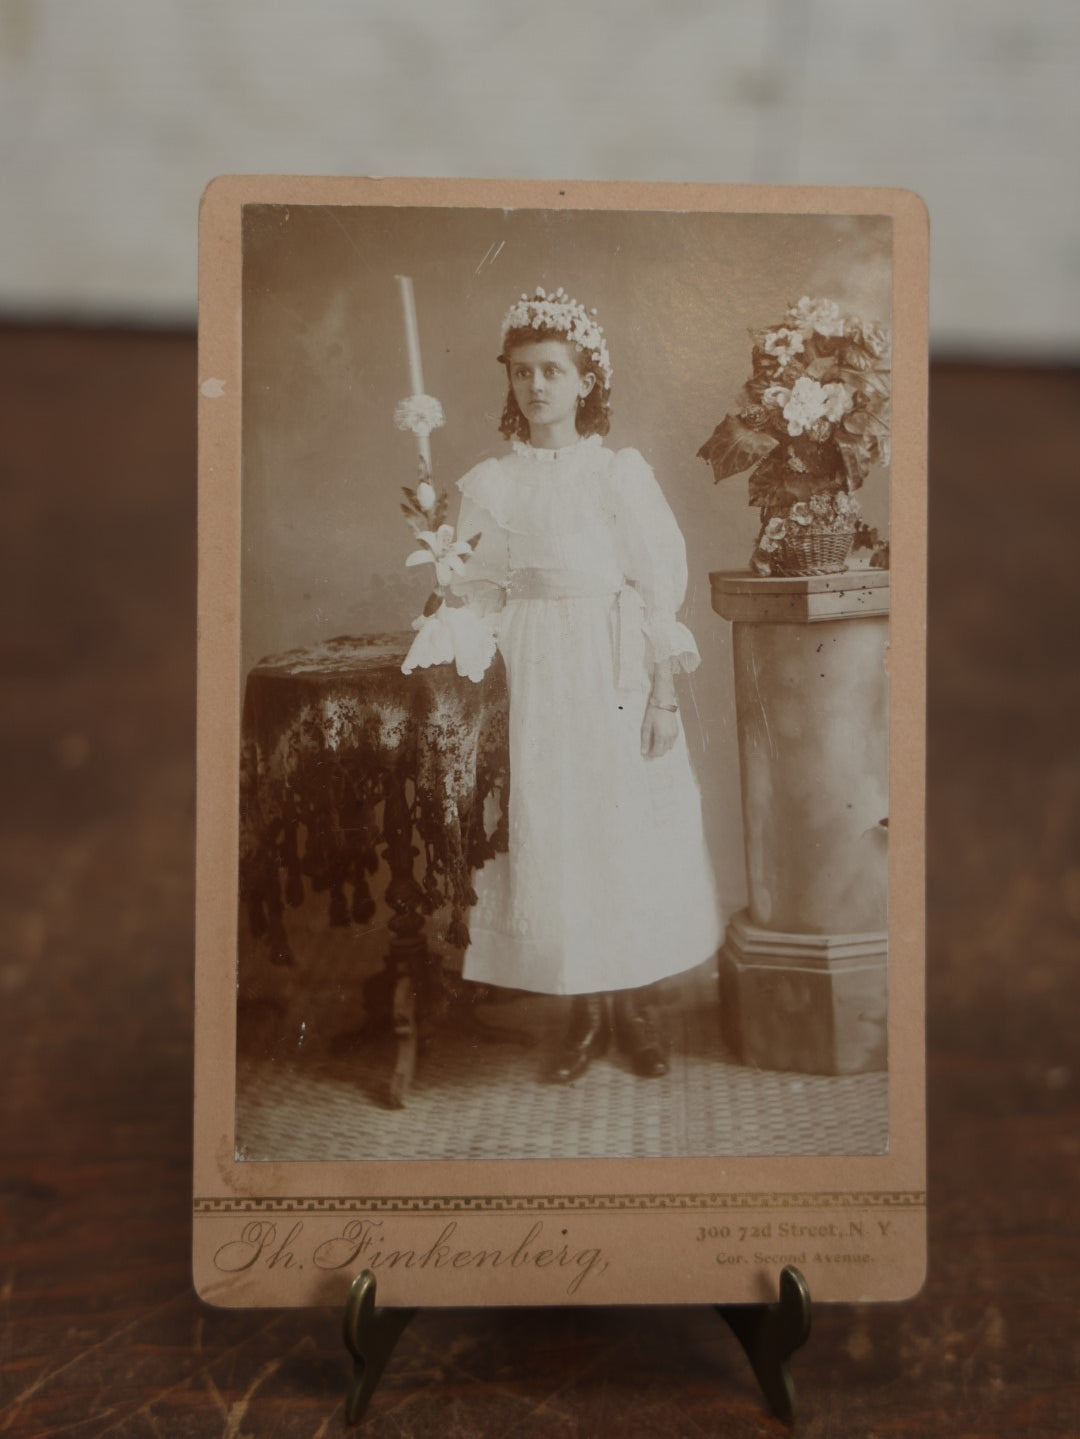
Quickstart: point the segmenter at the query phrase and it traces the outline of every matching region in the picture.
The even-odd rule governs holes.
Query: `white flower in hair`
[[[560,286],[550,297],[544,288],[538,286],[531,299],[524,293],[505,315],[501,330],[502,344],[512,329],[547,329],[566,335],[567,339],[587,354],[600,370],[605,388],[610,388],[613,372],[603,331],[596,318],[596,309],[588,310]]]

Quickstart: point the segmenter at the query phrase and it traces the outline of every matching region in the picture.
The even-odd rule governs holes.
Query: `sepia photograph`
[[[313,203],[302,189],[294,199],[242,204],[236,241],[240,339],[238,638],[232,1160],[248,1191],[268,1165],[373,1166],[538,1161],[679,1161],[888,1156],[890,1148],[889,907],[891,469],[894,215],[675,208],[509,204]],[[225,401],[229,384],[203,369],[203,402]]]

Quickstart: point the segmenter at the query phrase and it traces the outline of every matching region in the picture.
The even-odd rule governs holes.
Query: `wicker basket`
[[[780,547],[777,568],[780,573],[787,576],[803,576],[842,572],[854,542],[855,527],[838,532],[809,526],[796,537],[786,539]]]

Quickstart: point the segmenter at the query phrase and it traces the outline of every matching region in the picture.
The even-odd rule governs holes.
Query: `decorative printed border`
[[[926,1207],[925,1191],[899,1191],[895,1192],[825,1192],[742,1194],[669,1194],[444,1196],[300,1197],[195,1197],[193,1209],[196,1218],[242,1214],[326,1214],[349,1213],[417,1214],[478,1213],[695,1211],[849,1207],[914,1209]]]

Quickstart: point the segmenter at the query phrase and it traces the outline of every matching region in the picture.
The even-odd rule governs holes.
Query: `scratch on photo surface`
[[[690,698],[701,739],[701,749],[703,754],[709,749],[709,736],[707,727],[702,723],[701,716],[694,689],[692,680],[687,679],[686,685]]]
[[[357,245],[341,221],[334,207],[326,207],[326,211],[338,228],[351,248],[366,268],[370,269],[370,262]]]
[[[770,752],[775,756],[777,752],[768,722],[767,709],[761,697],[756,655],[751,652],[751,662],[754,685],[754,692],[760,711],[768,742]]]
[[[290,306],[283,301],[279,295],[275,294],[271,294],[268,298],[273,305],[279,310],[287,315],[296,322],[299,327],[304,327],[308,322],[304,315],[298,310]]]
[[[474,276],[478,276],[486,264],[493,264],[505,246],[505,240],[502,240],[497,243],[493,241],[488,248],[474,272]]]

